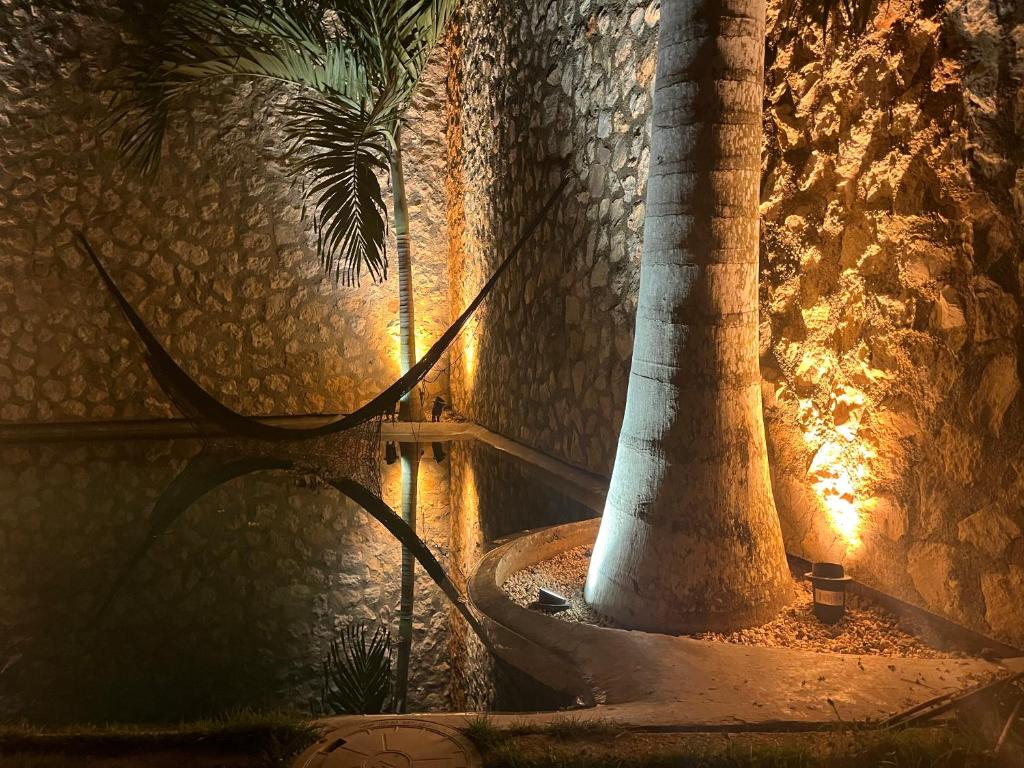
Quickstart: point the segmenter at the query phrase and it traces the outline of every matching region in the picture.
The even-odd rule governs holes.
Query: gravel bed
[[[795,580],[795,600],[774,619],[761,626],[728,633],[703,633],[692,636],[699,639],[740,644],[793,648],[823,652],[917,658],[942,658],[963,656],[959,653],[938,650],[914,634],[914,629],[879,607],[852,595],[848,599],[846,617],[832,626],[820,623],[813,615],[811,590],[808,581]],[[597,613],[584,602],[582,592],[591,553],[591,546],[581,546],[566,551],[553,558],[513,574],[503,584],[504,591],[518,605],[527,607],[537,599],[538,589],[543,586],[567,598],[572,608],[553,615],[561,620],[595,624],[601,626],[615,626],[614,621]]]

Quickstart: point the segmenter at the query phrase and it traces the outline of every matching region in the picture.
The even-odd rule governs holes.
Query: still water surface
[[[381,621],[389,627],[397,645],[403,549],[387,530],[349,498],[299,473],[259,468],[219,484],[215,467],[208,492],[186,506],[178,502],[188,494],[167,490],[204,449],[199,440],[173,440],[0,445],[0,719],[39,722],[167,722],[213,716],[241,708],[316,711],[320,698],[321,665],[330,641],[352,620]],[[524,529],[591,517],[593,512],[548,486],[537,470],[478,442],[422,446],[415,528],[462,591],[475,564],[494,540]],[[420,566],[416,570],[407,711],[532,708],[553,703],[538,688],[495,661]],[[401,509],[400,462],[388,464],[380,457],[380,492],[394,510]]]

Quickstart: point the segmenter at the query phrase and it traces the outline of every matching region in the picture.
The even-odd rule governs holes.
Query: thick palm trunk
[[[391,178],[396,240],[396,250],[399,292],[400,358],[401,373],[405,374],[416,361],[416,345],[412,274],[412,253],[409,229],[409,217],[401,150],[400,129],[395,132],[396,145],[391,162]],[[418,387],[402,397],[399,408],[399,418],[404,421],[420,421],[422,414],[417,400]]]
[[[401,714],[407,711],[407,694],[412,642],[415,586],[415,559],[411,550],[403,546],[402,551],[400,593],[398,644],[396,664],[395,699],[395,710]],[[419,447],[416,443],[402,443],[400,448],[401,454],[401,517],[415,532],[418,493]]]
[[[662,5],[640,288],[632,364],[625,412],[608,497],[586,584],[585,597],[597,609],[630,627],[671,633],[729,629],[764,622],[784,605],[790,594],[790,581],[768,473],[761,405],[758,360],[758,197],[765,0],[665,0]]]

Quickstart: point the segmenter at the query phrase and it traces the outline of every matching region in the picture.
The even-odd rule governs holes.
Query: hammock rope
[[[92,263],[126,319],[140,339],[146,351],[145,362],[160,387],[187,418],[212,422],[230,433],[261,440],[291,440],[330,435],[350,429],[392,413],[402,397],[418,385],[440,359],[546,217],[573,177],[566,172],[561,182],[527,226],[519,239],[465,310],[418,361],[403,376],[358,409],[315,427],[288,427],[269,424],[231,409],[209,393],[182,369],[150,330],[120,290],[83,233],[79,232],[77,238],[80,249]]]

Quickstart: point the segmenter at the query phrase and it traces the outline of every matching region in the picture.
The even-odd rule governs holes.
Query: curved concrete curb
[[[508,598],[501,587],[508,575],[552,556],[565,548],[593,541],[600,521],[596,519],[528,532],[492,550],[480,561],[468,584],[469,601],[484,618],[484,624],[498,653],[509,663],[552,688],[569,695],[583,706],[593,706],[596,702],[591,685],[571,658],[559,649],[551,639],[566,628],[566,623],[518,606]]]
[[[588,625],[572,624],[518,605],[507,596],[501,586],[511,574],[548,559],[567,549],[593,542],[600,522],[600,518],[526,532],[514,539],[492,550],[483,557],[469,580],[468,589],[470,601],[492,624],[532,643],[553,651],[561,666],[575,668],[575,662],[564,654],[571,649],[558,640],[563,634]],[[531,659],[514,656],[505,660],[531,674],[523,665],[530,665]],[[573,677],[577,680],[584,680],[583,676],[577,672]],[[548,680],[546,674],[538,679]]]
[[[528,532],[492,550],[483,558],[469,581],[469,599],[495,629],[517,639],[504,647],[503,659],[551,686],[569,691],[582,681],[589,687],[589,700],[603,703],[597,710],[604,716],[650,726],[741,726],[829,724],[876,721],[942,693],[951,693],[1006,672],[999,665],[975,659],[925,659],[819,653],[792,649],[729,644],[568,622],[518,606],[505,595],[501,585],[510,574],[549,558],[566,549],[594,542],[600,521],[595,519]],[[544,658],[531,658],[535,648],[545,649]]]

